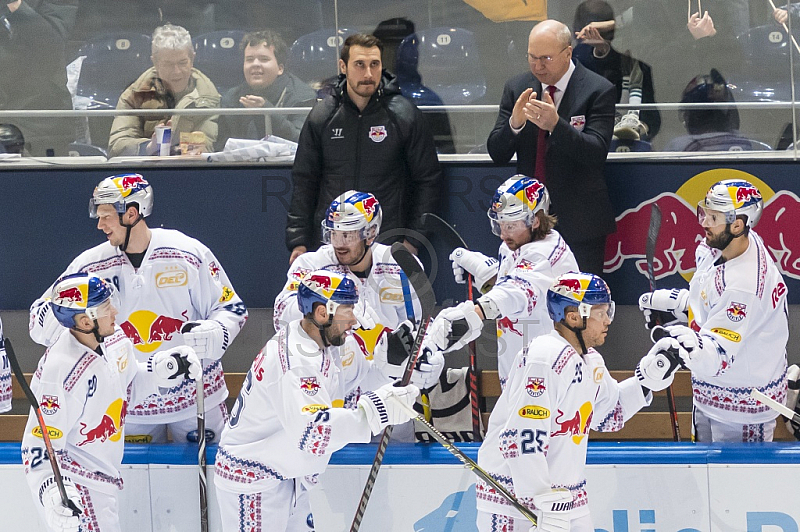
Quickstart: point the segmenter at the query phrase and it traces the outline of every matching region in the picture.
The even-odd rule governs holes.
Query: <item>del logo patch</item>
[[[741,335],[738,333],[727,329],[721,328],[712,328],[711,331],[713,333],[723,337],[730,341],[739,343],[741,339]]]
[[[529,377],[526,386],[526,390],[528,394],[532,397],[538,397],[542,395],[546,389],[545,382],[545,378],[533,377]]]
[[[746,317],[746,305],[741,303],[735,302],[731,302],[730,306],[726,310],[727,317],[734,322],[738,322]]]
[[[585,126],[586,120],[585,114],[571,117],[570,121],[570,125],[579,131],[583,131]]]
[[[374,142],[379,143],[383,141],[387,136],[387,132],[385,126],[371,126],[369,133],[369,138]]]
[[[301,382],[300,386],[303,392],[310,396],[313,396],[317,394],[320,388],[320,385],[316,377],[301,377]]]

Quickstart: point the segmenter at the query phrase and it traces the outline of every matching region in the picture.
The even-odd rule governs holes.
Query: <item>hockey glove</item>
[[[474,286],[483,293],[487,292],[493,284],[493,280],[497,275],[499,265],[499,261],[495,258],[487,256],[475,251],[470,251],[460,247],[452,252],[449,257],[451,261],[454,277],[457,283],[462,284],[466,282],[467,272],[473,275],[474,279]]]
[[[64,506],[58,487],[55,481],[55,477],[49,476],[42,484],[39,489],[39,499],[44,508],[44,513],[46,522],[49,528],[54,531],[65,532],[77,532],[80,528],[80,517],[76,516],[73,509],[68,507]],[[82,514],[83,508],[80,495],[74,483],[67,477],[62,477],[67,497]]]
[[[406,405],[413,410],[413,406],[419,394],[419,389],[412,384],[402,387],[396,387],[391,384],[387,384],[374,391],[367,392],[358,399],[358,408],[364,412],[366,420],[371,431],[375,436],[388,426],[405,423],[413,417],[409,411],[400,404],[395,403],[396,400]]]
[[[635,374],[643,388],[654,391],[664,390],[672,384],[674,377],[674,373],[681,363],[682,359],[679,353],[681,349],[680,345],[676,339],[669,337],[660,340],[654,344],[648,353],[644,356],[636,367]]]
[[[570,520],[569,513],[573,506],[573,497],[569,490],[562,488],[557,488],[535,495],[533,498],[534,505],[538,508],[540,513],[536,525],[530,529],[530,532],[568,532],[570,529]]]
[[[786,403],[786,406],[798,413],[800,413],[800,404],[798,401],[798,395],[800,395],[800,368],[796,364],[789,367],[787,372],[788,388]],[[795,438],[800,440],[800,425],[799,425],[791,420],[787,420],[786,425],[790,432],[792,432]]]
[[[480,336],[483,323],[475,308],[475,304],[471,301],[466,301],[454,307],[443,309],[429,327],[429,333],[432,337],[432,341],[438,345],[442,338],[448,338],[447,347],[441,352],[448,353],[460,349]],[[465,331],[459,338],[453,338],[451,334],[455,331]]]
[[[202,374],[202,366],[197,356],[192,348],[185,346],[178,346],[171,349],[154,353],[148,360],[147,367],[148,372],[153,373],[160,387],[173,387],[178,383],[174,380],[179,377],[183,378],[198,379]]]
[[[354,311],[354,315],[358,323],[358,328],[365,330],[370,330],[375,328],[380,319],[376,312],[368,305],[363,297],[360,297],[353,310]]]
[[[650,292],[641,295],[639,299],[639,308],[643,311],[646,322],[646,328],[651,329],[657,325],[663,325],[672,324],[679,321],[685,323],[689,320],[687,314],[689,292],[685,289],[661,289]]]
[[[399,325],[397,329],[389,334],[382,335],[375,347],[373,358],[374,362],[383,375],[393,381],[401,380],[409,357],[412,353],[414,339],[411,322],[407,320]],[[444,359],[441,349],[427,334],[423,340],[420,353],[411,376],[411,383],[422,389],[426,389],[435,386],[444,366]]]
[[[185,344],[194,349],[199,359],[219,360],[224,354],[228,341],[228,335],[227,331],[219,322],[212,320],[199,320],[185,323],[182,327],[181,331]]]

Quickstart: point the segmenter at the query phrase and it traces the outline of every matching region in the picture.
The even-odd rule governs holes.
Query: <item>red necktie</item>
[[[546,163],[547,141],[547,131],[540,128],[538,134],[534,177],[542,183],[544,184],[546,180]],[[546,87],[551,99],[554,103],[554,94],[557,89],[554,85]]]

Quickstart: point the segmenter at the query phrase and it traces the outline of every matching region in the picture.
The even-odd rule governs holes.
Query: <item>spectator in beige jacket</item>
[[[156,28],[153,35],[151,60],[154,66],[146,71],[122,93],[116,109],[164,109],[219,108],[220,96],[212,81],[201,72],[193,67],[194,51],[190,34],[187,30],[179,26],[168,24]],[[109,155],[154,155],[157,151],[154,132],[157,125],[164,124],[170,125],[172,129],[171,142],[173,146],[179,145],[181,132],[202,131],[205,135],[205,151],[211,151],[217,137],[218,129],[216,116],[189,116],[177,114],[160,116],[117,116],[113,121],[109,143]]]

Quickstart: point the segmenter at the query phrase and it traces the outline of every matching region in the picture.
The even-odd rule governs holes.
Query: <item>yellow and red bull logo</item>
[[[139,190],[142,190],[149,186],[148,182],[139,174],[129,174],[121,176],[112,179],[112,181],[121,193],[122,197],[126,197]]]
[[[740,208],[748,204],[753,203],[753,200],[763,199],[757,187],[744,183],[738,184],[738,183],[727,187],[729,195],[730,195],[734,208]]]
[[[539,197],[544,189],[544,185],[535,179],[532,183],[516,194],[516,195],[523,203],[526,207],[533,211],[537,205],[539,200]]]
[[[587,276],[569,275],[571,276],[558,278],[552,287],[551,290],[559,294],[567,296],[574,300],[581,301],[585,295],[587,288],[591,281],[591,277]]]
[[[378,205],[378,201],[374,196],[370,195],[355,204],[355,207],[363,214],[365,218],[368,222],[372,221],[377,209]]]
[[[318,381],[317,377],[301,377],[300,382],[300,387],[302,391],[306,394],[310,396],[316,395],[319,391],[321,387]]]
[[[542,395],[546,389],[545,383],[545,379],[541,377],[528,377],[528,381],[525,387],[528,394],[532,397],[538,397]]]
[[[303,282],[310,288],[316,292],[323,294],[326,298],[330,298],[338,287],[341,281],[339,278],[333,277],[328,275],[312,274],[304,277]]]
[[[187,310],[182,313],[184,319],[169,317],[171,316],[160,315],[148,310],[136,310],[126,320],[120,323],[120,327],[138,351],[146,353],[152,352],[160,348],[162,342],[171,341],[180,331],[183,324],[188,321]]]
[[[85,439],[76,445],[81,446],[98,441],[101,442],[110,441],[115,442],[119,441],[122,436],[122,429],[126,412],[127,403],[121,398],[119,398],[111,403],[97,425],[93,427],[89,427],[86,423],[81,422],[79,432]]]
[[[88,300],[88,284],[84,282],[73,286],[65,288],[59,291],[52,300],[54,304],[70,308],[86,308]]]
[[[392,331],[381,324],[377,324],[373,329],[365,330],[360,328],[353,331],[353,337],[363,354],[368,360],[372,360],[375,348],[378,343],[384,335],[387,335]]]
[[[580,444],[584,438],[588,435],[590,429],[593,412],[593,407],[592,403],[587,401],[569,418],[567,419],[565,414],[562,410],[558,409],[558,415],[553,421],[559,426],[556,431],[551,433],[551,437],[562,436],[570,436],[572,440],[575,444]]]

